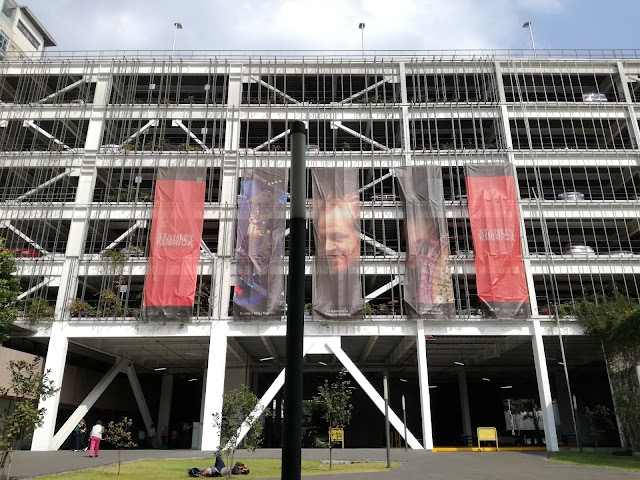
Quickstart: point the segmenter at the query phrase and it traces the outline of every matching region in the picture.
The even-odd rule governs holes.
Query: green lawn
[[[613,468],[634,471],[640,471],[640,457],[632,456],[615,456],[610,453],[572,452],[555,452],[550,458],[551,461],[581,465],[608,468]]]
[[[186,475],[188,469],[194,467],[202,469],[214,461],[211,459],[192,459],[188,460],[151,460],[139,461],[123,464],[121,470],[121,474],[117,476],[117,465],[48,476],[42,478],[60,480],[100,480],[104,479],[115,480],[173,480],[190,478]],[[386,470],[386,462],[380,462],[345,464],[334,464],[330,471],[329,465],[315,460],[302,460],[302,476],[332,473],[359,473],[378,472]],[[236,459],[250,466],[250,475],[234,477],[252,479],[261,478],[280,477],[280,459]],[[392,468],[398,467],[401,463],[393,462]]]

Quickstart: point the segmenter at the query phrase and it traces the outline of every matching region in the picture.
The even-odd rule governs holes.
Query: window
[[[18,24],[17,26],[19,31],[24,34],[24,35],[31,44],[35,49],[39,49],[40,47],[40,43],[37,39],[29,30],[24,24],[21,20],[18,20]]]
[[[17,5],[15,1],[13,0],[5,0],[2,9],[2,14],[9,19],[11,19],[13,15],[13,13]]]
[[[8,38],[3,34],[5,33],[0,32],[0,60],[4,60],[9,42]]]

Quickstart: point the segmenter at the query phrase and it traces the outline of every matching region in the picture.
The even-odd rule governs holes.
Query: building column
[[[472,429],[471,424],[469,403],[466,373],[463,369],[458,372],[458,382],[460,398],[460,403],[463,426],[463,432],[466,437],[472,437]]]
[[[421,319],[417,319],[417,335],[416,339],[419,383],[420,393],[420,399],[422,423],[423,445],[426,450],[433,450],[433,440],[430,401],[429,383],[427,362],[426,339],[424,329],[424,321]]]
[[[561,369],[553,369],[553,376],[556,389],[556,400],[559,416],[559,423],[560,427],[559,432],[561,439],[566,435],[575,435],[570,405],[569,405],[568,400],[569,396],[564,373]]]
[[[54,322],[51,328],[51,332],[45,366],[45,371],[49,371],[49,378],[58,390],[50,397],[39,403],[39,408],[44,409],[43,424],[34,430],[31,451],[47,451],[52,450],[51,446],[55,432],[59,404],[68,348],[68,339],[63,331],[60,322]]]
[[[533,328],[532,343],[537,380],[540,399],[541,412],[544,420],[544,429],[547,451],[559,451],[556,429],[555,417],[553,409],[553,401],[551,397],[550,386],[547,367],[541,328],[539,320],[533,320],[532,323]]]
[[[220,428],[214,423],[214,416],[222,413],[224,389],[226,364],[227,338],[227,326],[225,322],[217,321],[211,324],[210,342],[205,389],[205,398],[203,412],[203,419],[201,427],[202,435],[201,450],[206,451],[216,451],[220,445]]]
[[[171,408],[174,380],[174,376],[169,374],[163,374],[162,379],[157,426],[158,436],[162,442],[161,433],[165,426],[169,426]]]

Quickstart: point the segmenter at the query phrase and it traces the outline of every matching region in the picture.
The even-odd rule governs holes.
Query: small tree
[[[52,382],[48,377],[49,371],[42,373],[41,359],[37,358],[30,363],[23,360],[19,361],[10,361],[8,367],[10,371],[10,387],[0,389],[0,396],[8,395],[15,398],[13,408],[8,408],[0,417],[0,478],[4,477],[8,471],[12,452],[16,442],[20,437],[29,438],[34,428],[41,426],[45,408],[39,408],[39,402],[53,395],[57,390]]]
[[[612,412],[607,406],[599,404],[592,408],[587,407],[585,410],[585,414],[589,424],[591,436],[594,442],[596,448],[598,448],[598,444],[600,440],[606,432],[608,430],[613,426],[612,416]]]
[[[626,388],[615,389],[614,398],[618,414],[622,421],[626,438],[632,450],[636,451],[640,451],[640,395],[636,394],[633,390]]]
[[[249,431],[245,437],[245,446],[247,450],[253,451],[260,447],[262,440],[263,424],[260,419],[260,415],[251,415],[260,400],[245,384],[224,394],[222,414],[217,413],[213,415],[214,424],[220,431],[221,440],[220,451],[225,457],[225,465],[230,467],[227,475],[231,477],[231,468],[234,464],[235,454],[241,429],[246,427]],[[270,413],[269,408],[265,408],[261,413],[267,417]]]
[[[37,298],[31,298],[25,301],[25,312],[24,316],[30,327],[34,327],[40,324],[49,324],[54,320],[55,312],[55,308],[44,298],[39,297]]]
[[[0,344],[9,338],[9,331],[19,313],[15,306],[17,298],[20,292],[19,280],[14,276],[16,265],[14,254],[4,248],[4,239],[0,237]]]
[[[138,446],[132,441],[130,428],[132,427],[133,421],[127,417],[123,417],[121,421],[117,422],[110,421],[107,426],[106,430],[105,441],[109,442],[116,448],[118,456],[118,475],[120,474],[121,466],[121,454],[122,450]]]
[[[351,381],[346,378],[348,372],[342,369],[332,384],[326,378],[323,385],[318,386],[318,393],[314,398],[314,400],[322,411],[322,418],[328,422],[329,428],[344,428],[350,423],[353,406],[351,403],[351,395],[352,391],[350,387]],[[332,469],[332,443],[329,437],[329,445],[330,467]]]

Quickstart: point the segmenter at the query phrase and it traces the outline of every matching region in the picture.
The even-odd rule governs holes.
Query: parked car
[[[36,258],[41,256],[39,252],[38,251],[34,249],[23,248],[21,249],[9,249],[10,252],[14,254],[15,257],[28,258]]]
[[[582,244],[573,244],[565,247],[563,251],[564,255],[576,256],[593,255],[596,253],[591,246]]]
[[[632,257],[636,254],[629,250],[619,249],[617,250],[613,250],[609,252],[609,255],[613,257]]]
[[[456,251],[455,256],[461,258],[473,258],[474,256],[474,251],[469,249],[461,249]]]
[[[584,193],[579,192],[575,191],[564,191],[562,192],[561,192],[556,195],[556,199],[562,201],[576,201],[585,200],[585,196]]]
[[[74,99],[70,101],[70,105],[86,105],[86,101],[82,99]]]
[[[599,93],[591,92],[589,93],[583,93],[582,96],[582,101],[585,102],[607,102],[608,100],[605,94]]]
[[[398,195],[392,194],[375,194],[371,196],[371,200],[374,201],[395,201],[399,199]]]
[[[308,144],[306,147],[306,151],[309,153],[317,153],[320,151],[319,146],[320,145],[312,144]]]

